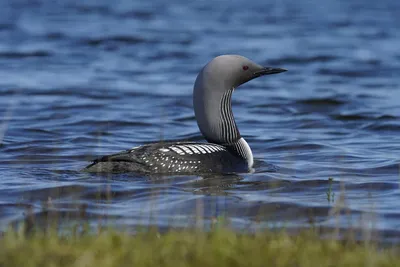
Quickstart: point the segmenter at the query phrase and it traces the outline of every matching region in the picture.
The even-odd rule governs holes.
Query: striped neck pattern
[[[235,143],[237,141],[241,138],[240,134],[238,129],[233,115],[231,101],[232,97],[233,89],[229,90],[228,90],[222,95],[220,107],[220,121],[221,135],[222,135],[220,139],[224,140],[224,143],[229,144]]]
[[[232,97],[233,89],[231,90],[227,90],[223,95],[221,99],[221,103],[220,110],[221,110],[220,117],[220,123],[222,138],[225,142],[221,145],[223,145],[234,154],[246,160],[250,169],[253,165],[253,155],[250,147],[243,137],[242,138],[238,129],[233,115],[231,101]]]

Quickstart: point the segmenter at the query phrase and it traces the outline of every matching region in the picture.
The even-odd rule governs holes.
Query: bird
[[[252,151],[245,139],[241,136],[232,111],[231,97],[236,88],[249,81],[262,76],[281,73],[288,70],[282,68],[266,67],[260,65],[243,56],[237,55],[220,55],[208,62],[200,71],[195,81],[193,91],[193,104],[195,116],[200,132],[208,143],[181,141],[173,141],[151,143],[136,147],[114,154],[103,156],[94,160],[82,171],[94,173],[122,173],[131,172],[149,174],[168,174],[247,173],[252,171],[254,162]]]

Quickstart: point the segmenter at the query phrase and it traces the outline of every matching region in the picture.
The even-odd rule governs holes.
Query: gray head
[[[198,76],[196,83],[199,79],[206,78],[207,80],[220,83],[222,81],[224,85],[224,89],[230,89],[235,88],[255,78],[265,75],[278,73],[286,71],[285,69],[277,68],[264,67],[252,61],[245,57],[238,55],[222,55],[217,57],[216,57],[207,64],[202,70]],[[221,87],[218,88],[222,89]]]
[[[236,55],[223,55],[217,57],[212,60],[202,69],[197,77],[194,87],[194,92],[193,97],[195,114],[200,129],[202,133],[208,141],[222,144],[234,142],[241,138],[235,123],[231,109],[231,96],[233,89],[253,79],[264,75],[280,73],[287,70],[279,68],[264,67],[242,56]]]

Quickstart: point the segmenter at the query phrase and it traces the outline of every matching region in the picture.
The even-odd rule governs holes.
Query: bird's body
[[[248,168],[248,164],[241,158],[233,154],[229,148],[220,145],[209,143],[179,142],[160,142],[136,147],[113,155],[105,156],[94,161],[95,162],[86,168],[98,172],[112,172],[116,173],[123,172],[160,173],[216,173],[239,172],[246,172]]]
[[[251,170],[253,165],[253,157],[251,149],[245,140],[240,134],[234,119],[231,107],[231,96],[235,88],[242,84],[259,76],[283,72],[285,69],[273,68],[265,68],[244,57],[235,55],[224,55],[215,58],[204,67],[197,77],[194,88],[193,101],[196,119],[201,132],[209,143],[179,142],[160,142],[137,147],[115,154],[99,158],[85,168],[84,171],[93,172],[114,172],[167,173],[175,174],[192,173],[222,173],[247,172]]]

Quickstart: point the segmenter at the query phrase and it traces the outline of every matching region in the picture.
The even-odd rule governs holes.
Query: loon
[[[202,173],[242,173],[252,171],[253,161],[253,155],[250,147],[246,141],[240,134],[232,112],[231,97],[235,88],[255,78],[266,75],[280,73],[287,70],[280,68],[264,67],[240,55],[222,55],[216,57],[203,67],[196,79],[193,92],[193,103],[195,115],[199,129],[204,137],[209,143],[187,142],[163,142],[147,144],[114,154],[101,157],[82,170],[87,172],[114,173],[131,172],[153,174],[179,174]]]

